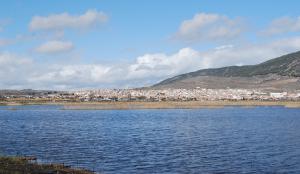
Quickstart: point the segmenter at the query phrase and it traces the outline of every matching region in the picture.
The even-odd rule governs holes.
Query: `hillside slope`
[[[176,76],[165,80],[159,83],[152,86],[152,88],[193,88],[197,87],[210,88],[228,88],[226,87],[235,88],[274,88],[283,89],[287,88],[292,90],[300,88],[299,77],[300,79],[300,51],[282,56],[256,65],[238,66],[233,66],[211,69],[205,69]]]

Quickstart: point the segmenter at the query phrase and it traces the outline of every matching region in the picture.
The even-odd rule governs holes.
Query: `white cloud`
[[[52,67],[45,73],[41,75],[37,74],[33,77],[29,79],[32,83],[37,81],[42,82],[65,83],[86,83],[93,82],[91,83],[102,82],[110,82],[110,81],[107,77],[109,70],[110,72],[110,67],[108,66],[100,65],[94,64],[96,65],[88,65],[85,64],[81,65],[71,65],[59,66],[57,65]]]
[[[68,42],[62,41],[50,41],[41,45],[35,49],[36,51],[36,52],[48,54],[52,54],[66,52],[72,50],[73,48],[74,47],[72,42],[66,41]]]
[[[202,62],[199,56],[199,52],[190,48],[183,48],[176,53],[172,55],[167,55],[162,53],[156,54],[147,54],[136,59],[136,62],[129,66],[128,73],[126,78],[131,79],[155,78],[159,78],[177,74],[179,73],[186,72],[194,70],[195,66],[201,67]]]
[[[202,67],[205,68],[218,67],[234,65],[248,65],[260,63],[270,59],[275,58],[279,56],[300,50],[300,37],[291,38],[281,39],[266,43],[255,44],[251,44],[240,46],[227,46],[222,49],[217,48],[214,50],[207,51],[201,53],[201,56],[204,60],[206,67]]]
[[[0,53],[0,65],[1,69],[5,67],[11,68],[10,67],[13,65],[18,66],[23,65],[27,65],[32,63],[32,60],[28,58],[19,57],[13,54],[6,52],[4,53]]]
[[[292,32],[300,32],[300,17],[293,18],[291,17],[285,16],[287,17],[283,17],[273,20],[269,26],[264,30],[261,33],[261,34],[266,35],[273,35],[285,33]]]
[[[220,46],[210,50],[204,51],[200,51],[190,48],[183,48],[173,54],[158,53],[152,54],[146,54],[135,59],[132,63],[124,64],[112,64],[108,65],[102,64],[68,64],[52,65],[37,63],[29,59],[7,53],[0,54],[0,75],[1,81],[0,88],[12,88],[16,87],[20,88],[67,89],[90,88],[111,87],[121,88],[124,87],[136,87],[153,84],[164,79],[179,74],[194,71],[205,68],[213,68],[232,65],[256,64],[285,54],[300,50],[300,37],[295,37],[272,41],[267,43],[240,45],[228,45]]]
[[[147,54],[136,59],[136,62],[129,66],[127,77],[129,79],[152,79],[152,82],[179,74],[198,70],[208,68],[215,68],[234,65],[248,65],[260,63],[269,59],[282,55],[300,50],[300,37],[294,38],[282,39],[267,43],[255,44],[250,44],[242,46],[226,45],[220,46],[207,51],[198,51],[191,48],[183,48],[173,55],[159,54]]]
[[[33,63],[32,59],[25,57],[13,54],[6,52],[2,53],[0,53],[0,80],[1,78],[0,88],[4,89],[9,88],[20,88],[24,87],[29,84],[27,84],[27,78],[31,75]]]
[[[97,11],[98,10],[89,10],[84,13],[85,14],[79,15],[71,15],[67,13],[58,14],[54,14],[44,17],[46,16],[34,16],[31,21],[29,25],[29,29],[32,31],[43,30],[61,30],[69,28],[72,29],[84,29],[89,28],[98,24],[100,24],[105,23],[108,19],[107,15],[105,13]]]
[[[125,65],[108,65],[94,64],[58,66],[48,70],[43,74],[38,73],[35,77],[32,77],[30,82],[34,84],[38,82],[42,84],[48,84],[48,83],[71,88],[77,88],[90,87],[94,88],[101,87],[122,87],[129,86],[133,87],[146,85],[150,85],[166,78],[179,74],[194,71],[205,68],[213,68],[232,65],[256,64],[281,55],[296,51],[300,49],[300,37],[296,38],[283,39],[263,44],[255,44],[243,46],[224,45],[211,50],[202,52],[189,48],[184,48],[175,53],[170,55],[162,53],[150,54],[146,54],[136,58],[135,62]]]
[[[217,14],[203,13],[198,13],[191,19],[186,20],[182,22],[177,32],[174,37],[175,39],[180,40],[187,42],[192,42],[215,41],[222,41],[230,39],[234,39],[240,35],[244,29],[240,19],[232,19],[226,16],[221,15]]]

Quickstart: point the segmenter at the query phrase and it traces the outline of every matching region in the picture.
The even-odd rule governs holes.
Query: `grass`
[[[73,169],[69,167],[62,164],[40,164],[34,163],[27,158],[21,157],[0,157],[0,173],[7,174],[93,174],[93,172],[82,169]]]

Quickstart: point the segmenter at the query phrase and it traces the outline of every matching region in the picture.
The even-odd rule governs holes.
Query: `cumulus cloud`
[[[158,54],[147,54],[137,58],[135,62],[129,66],[128,71],[127,78],[132,79],[152,79],[152,82],[183,73],[209,68],[215,68],[234,65],[248,65],[260,63],[272,58],[289,53],[300,50],[300,37],[295,38],[281,39],[266,43],[254,44],[250,44],[242,46],[226,45],[219,46],[214,49],[204,51],[200,51],[190,48],[186,48],[180,49],[176,54],[168,55],[162,53]]]
[[[6,68],[4,67],[11,68],[12,66],[13,65],[19,66],[23,65],[27,65],[32,63],[32,60],[28,58],[19,57],[13,54],[6,52],[2,53],[0,53],[0,65],[1,69]]]
[[[39,46],[34,50],[39,53],[49,54],[53,54],[65,52],[72,50],[73,48],[74,47],[72,42],[66,41],[49,41]]]
[[[89,28],[98,24],[100,24],[105,23],[108,19],[107,15],[105,13],[95,10],[89,10],[84,13],[85,14],[79,15],[71,15],[67,13],[55,14],[54,14],[47,16],[34,16],[31,21],[29,25],[29,29],[32,31],[43,30],[54,30],[75,29],[84,29]]]
[[[236,18],[237,19],[232,19],[226,16],[217,14],[205,13],[198,13],[191,19],[186,20],[182,22],[177,32],[174,37],[174,39],[181,40],[187,42],[191,42],[214,41],[222,41],[235,38],[239,36],[243,32],[244,28],[240,19]]]
[[[300,37],[293,38],[288,38],[271,41],[271,42],[255,44],[250,44],[239,46],[233,46],[233,45],[221,47],[217,47],[216,49],[207,51],[201,53],[201,56],[204,60],[206,67],[202,67],[205,68],[218,67],[234,65],[250,65],[260,63],[279,56],[300,50]]]
[[[51,67],[48,71],[41,75],[37,74],[29,79],[29,81],[34,82],[48,82],[68,84],[69,83],[87,83],[91,82],[96,83],[96,82],[100,83],[109,82],[112,80],[107,78],[111,69],[109,66],[99,65],[101,64],[88,65],[82,64],[84,65],[68,65],[62,66],[56,65]]]
[[[187,72],[192,70],[196,67],[201,67],[202,65],[201,59],[199,56],[199,52],[190,48],[183,48],[176,53],[171,55],[167,55],[162,53],[156,54],[145,54],[144,56],[138,57],[134,63],[130,65],[128,69],[128,73],[126,77],[129,79],[140,79],[154,77],[159,78],[165,76],[174,75],[183,72]]]
[[[272,21],[271,23],[266,29],[261,32],[261,34],[266,35],[273,35],[285,33],[292,32],[299,32],[300,30],[300,17],[293,18],[291,17],[285,16],[287,17],[281,17]]]
[[[27,80],[26,79],[31,76],[31,73],[33,69],[32,67],[34,63],[32,59],[25,57],[13,54],[6,52],[2,53],[0,53],[0,80],[1,78],[0,88],[4,89],[9,88],[22,88],[28,85]]]
[[[159,53],[147,54],[136,58],[133,62],[126,64],[59,64],[53,65],[39,64],[27,58],[7,53],[0,54],[0,75],[1,81],[0,88],[7,88],[20,87],[18,88],[66,89],[115,87],[119,88],[126,87],[138,87],[153,84],[166,78],[180,74],[207,68],[214,68],[232,65],[238,65],[255,64],[289,53],[300,50],[300,37],[289,38],[271,41],[266,43],[242,45],[224,45],[205,51],[200,51],[190,48],[183,48],[172,54]]]

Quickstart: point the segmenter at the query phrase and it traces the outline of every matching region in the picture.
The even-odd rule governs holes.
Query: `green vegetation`
[[[72,169],[62,164],[41,164],[33,163],[31,160],[34,158],[16,157],[0,157],[0,173],[3,174],[92,174],[93,172],[81,169]]]

